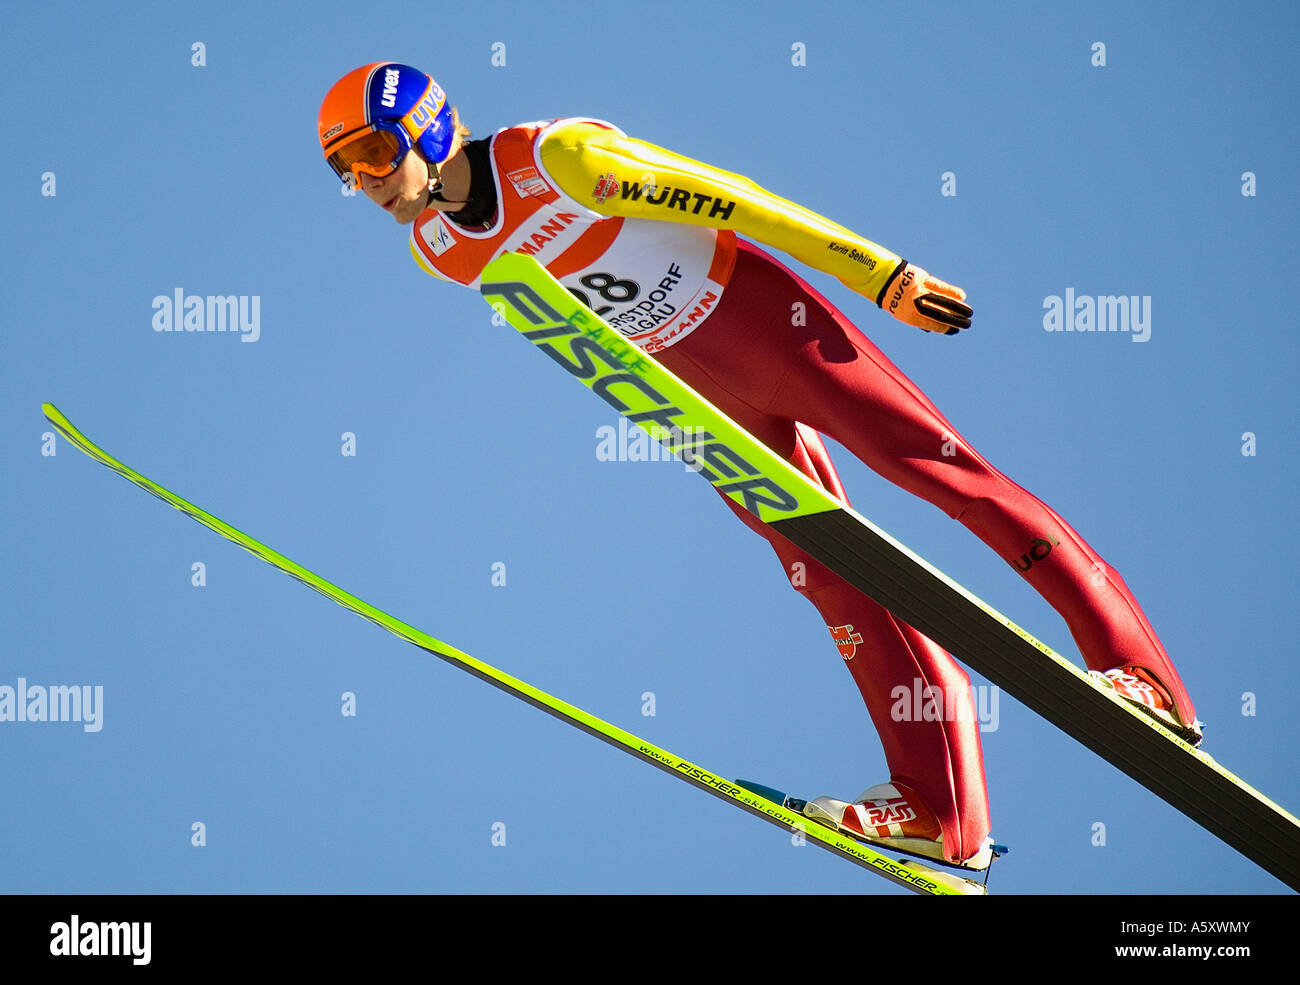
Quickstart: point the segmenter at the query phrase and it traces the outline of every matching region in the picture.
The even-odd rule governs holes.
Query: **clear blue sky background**
[[[895,891],[889,886],[503,695],[320,598],[57,442],[57,456],[41,456],[45,399],[123,461],[361,597],[488,661],[718,772],[846,799],[888,775],[874,730],[817,613],[788,587],[772,552],[677,464],[597,461],[596,431],[613,413],[491,317],[478,294],[430,279],[409,259],[404,230],[364,200],[344,198],[317,150],[316,112],[327,86],[360,63],[393,58],[431,70],[479,137],[519,122],[581,114],[751,178],[912,259],[970,292],[977,328],[955,339],[927,336],[890,319],[822,273],[803,271],[913,377],[985,456],[1061,512],[1128,580],[1186,678],[1217,759],[1292,809],[1300,809],[1295,520],[1297,17],[1293,4],[1043,5],[800,3],[567,5],[544,3],[439,6],[420,3],[11,5],[0,45],[6,161],[0,458],[3,462],[0,683],[102,684],[105,726],[0,723],[0,889],[27,891]],[[1282,884],[1004,694],[998,729],[983,735],[996,836],[1014,849],[993,873],[996,890],[1029,892],[1278,892]],[[835,447],[854,504],[886,530],[1076,660],[1062,620],[1005,563],[942,513],[891,486]],[[151,300],[175,291],[261,297],[261,340],[154,333]],[[1152,339],[1044,332],[1042,299],[1065,293],[1150,295]],[[207,824],[207,848],[190,847],[192,822]],[[358,717],[340,715],[342,692],[358,694]],[[942,172],[957,174],[957,197],[940,196]],[[207,564],[207,587],[189,585],[193,562]],[[1258,196],[1242,197],[1242,172],[1257,174]],[[359,454],[340,456],[340,434],[351,431]],[[1105,42],[1107,66],[1090,65],[1093,42]],[[40,195],[45,171],[57,175],[57,197]],[[190,65],[194,41],[206,45],[206,68]],[[656,694],[657,716],[641,716],[644,691]],[[806,44],[807,66],[791,66],[793,43]],[[506,563],[507,586],[491,585],[493,563]]]

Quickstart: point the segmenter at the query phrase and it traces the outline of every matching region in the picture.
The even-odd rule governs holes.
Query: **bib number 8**
[[[580,283],[586,288],[597,293],[602,300],[621,304],[634,300],[639,294],[639,285],[633,281],[615,278],[611,273],[595,272],[580,277]],[[574,287],[566,288],[583,304],[602,316],[613,309],[613,304],[606,304],[598,308],[594,307],[587,293]]]

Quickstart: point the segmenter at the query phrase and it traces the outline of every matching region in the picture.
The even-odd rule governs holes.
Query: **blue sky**
[[[888,775],[875,733],[817,613],[789,588],[772,552],[676,463],[598,461],[596,433],[614,414],[501,326],[476,293],[432,280],[409,259],[404,230],[366,201],[342,197],[315,141],[316,108],[329,84],[356,65],[392,58],[432,72],[478,137],[520,122],[581,114],[750,178],[909,258],[970,292],[976,328],[954,340],[922,335],[816,271],[800,270],[860,325],[995,465],[1059,510],[1128,581],[1182,672],[1218,760],[1295,812],[1300,806],[1294,483],[1297,337],[1286,305],[1297,264],[1297,13],[1291,5],[1004,5],[912,4],[908,16],[852,3],[624,6],[388,4],[372,10],[326,1],[311,8],[250,3],[16,6],[5,22],[0,130],[12,155],[4,195],[5,332],[0,336],[2,684],[102,685],[104,717],[98,733],[70,724],[0,722],[0,825],[20,851],[0,853],[0,889],[42,892],[380,891],[893,892],[893,887],[637,762],[387,635],[272,570],[58,442],[42,455],[46,400],[121,460],[360,597],[499,667],[719,773],[846,799]],[[996,729],[983,735],[996,838],[1014,850],[993,872],[994,890],[1031,893],[1282,892],[1281,883],[1004,694]],[[1060,618],[973,535],[832,448],[859,511],[1059,650],[1078,659]],[[260,298],[260,338],[154,332],[152,300],[175,292]],[[1044,332],[1043,301],[1064,293],[1150,297],[1150,335]],[[339,713],[345,691],[357,694],[357,716]],[[357,455],[340,455],[342,433],[356,435]]]

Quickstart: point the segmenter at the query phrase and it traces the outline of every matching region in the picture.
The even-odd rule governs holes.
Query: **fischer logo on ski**
[[[755,465],[745,451],[723,435],[695,427],[696,415],[645,377],[652,365],[651,358],[621,339],[602,320],[561,288],[570,310],[562,311],[529,283],[519,280],[485,282],[479,287],[484,297],[501,305],[507,318],[525,337],[634,424],[640,426],[718,489],[764,520],[807,511],[791,483]],[[498,264],[512,256],[507,254],[493,263]]]

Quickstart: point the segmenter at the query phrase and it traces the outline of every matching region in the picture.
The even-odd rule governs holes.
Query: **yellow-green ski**
[[[45,403],[42,408],[47,419],[70,442],[98,462],[257,557],[337,603],[420,648],[666,772],[782,828],[802,834],[809,841],[917,893],[933,895],[984,894],[982,884],[914,862],[900,862],[807,819],[753,791],[723,778],[469,655],[368,604],[128,467],[88,439],[53,404]]]

